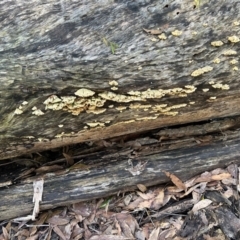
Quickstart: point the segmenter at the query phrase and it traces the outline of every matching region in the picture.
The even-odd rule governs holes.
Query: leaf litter
[[[200,239],[214,240],[215,239],[238,239],[239,235],[240,222],[239,215],[239,166],[232,164],[225,169],[220,168],[207,172],[201,174],[184,182],[174,174],[164,171],[174,185],[158,186],[148,188],[142,184],[138,184],[138,190],[102,199],[85,202],[76,203],[68,206],[46,211],[41,211],[41,204],[42,194],[44,191],[42,178],[34,182],[33,200],[35,205],[32,216],[24,217],[1,223],[0,240],[17,239],[25,239],[29,240],[38,239],[50,239],[79,240],[83,239],[94,240],[120,240],[125,239],[154,240],[171,239],[175,240]]]

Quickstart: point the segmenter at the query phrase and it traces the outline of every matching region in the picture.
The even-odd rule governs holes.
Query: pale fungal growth
[[[238,53],[234,50],[229,49],[229,50],[226,51],[222,54],[226,56],[235,55]]]
[[[91,109],[86,111],[87,113],[100,114],[106,111],[106,108],[98,108],[100,109],[92,110]]]
[[[182,31],[176,30],[175,30],[172,32],[170,33],[174,36],[178,36],[177,37],[181,35],[182,35]]]
[[[233,36],[228,37],[228,40],[233,43],[236,43],[240,41],[240,39],[236,36],[235,35]]]
[[[142,101],[143,99],[139,97],[133,96],[128,96],[114,93],[109,91],[110,92],[104,92],[99,94],[100,97],[104,99],[113,101],[118,102],[125,102],[138,101]]]
[[[128,93],[129,95],[140,96],[141,94],[141,92],[139,91],[129,91]]]
[[[126,120],[128,121],[118,122],[112,125],[115,125],[113,126],[120,125],[130,123],[132,123],[136,121],[137,120]]]
[[[168,112],[162,113],[165,115],[174,116],[178,115],[178,112],[174,111],[176,112]]]
[[[216,64],[220,63],[220,59],[219,58],[215,58],[212,62]]]
[[[192,105],[196,103],[194,101],[190,101],[192,102],[190,102],[188,103]]]
[[[45,106],[46,105],[56,103],[63,101],[55,95],[52,95],[44,101]]]
[[[127,107],[125,106],[120,106],[116,107],[117,110],[121,112],[124,110],[126,110]]]
[[[197,35],[197,32],[195,31],[193,32],[192,33],[193,36]]]
[[[138,70],[142,70],[142,67],[140,66],[139,65]]]
[[[111,90],[116,91],[114,90],[118,90],[118,88],[114,86],[115,87],[111,87]]]
[[[60,128],[61,128],[65,125],[61,124],[57,126],[59,127]]]
[[[105,126],[105,124],[100,122],[95,122],[91,123],[86,123],[88,126],[93,127],[93,128],[98,126],[103,127]]]
[[[23,106],[22,108],[21,104],[18,108],[21,110],[22,110]]]
[[[37,109],[31,113],[34,115],[39,116],[44,115],[44,113],[39,109]]]
[[[161,40],[166,40],[167,38],[165,34],[163,33],[159,35],[158,34],[158,38]]]
[[[193,72],[192,72],[191,76],[196,77],[201,75],[207,72],[209,72],[213,70],[213,67],[209,66],[204,66],[206,67],[200,68],[198,69]]]
[[[96,93],[88,89],[82,88],[78,90],[75,92],[75,96],[76,95],[80,97],[89,97],[94,95]]]
[[[158,116],[157,114],[156,116],[152,116],[144,117],[136,118],[137,121],[148,120],[153,120],[157,118]]]
[[[22,104],[23,105],[27,105],[29,103],[27,101],[23,101]]]
[[[21,109],[17,108],[14,112],[14,114],[19,115],[23,113],[23,111]]]
[[[239,62],[235,59],[234,59],[229,62],[233,65],[234,65],[238,63]]]
[[[114,80],[113,81],[109,81],[109,85],[112,86],[118,86],[118,82]]]
[[[115,106],[113,105],[109,105],[108,108],[113,108]]]
[[[208,23],[203,23],[203,26],[206,27],[208,26]]]
[[[221,41],[215,41],[211,42],[211,45],[217,47],[224,45],[223,44],[223,42]]]
[[[238,26],[240,25],[240,22],[239,21],[235,21],[234,20],[233,25]]]
[[[155,42],[158,41],[157,39],[153,37],[152,39],[151,37],[151,41]]]
[[[201,90],[204,92],[208,92],[210,90],[207,88]]]
[[[229,90],[230,89],[229,85],[226,84],[216,83],[217,84],[213,84],[212,87],[215,88],[225,90]]]
[[[193,90],[197,89],[192,85],[186,85],[185,88]]]
[[[129,108],[132,109],[144,109],[152,107],[151,106],[151,105],[148,104],[147,106],[146,104],[144,105],[138,103],[134,103],[136,104],[130,104]]]
[[[216,83],[214,81],[210,81],[209,84],[211,85]]]
[[[63,103],[70,104],[74,103],[74,102],[76,98],[75,96],[65,96],[61,97]]]
[[[238,67],[236,66],[234,67],[233,68],[234,71],[238,71]]]
[[[212,100],[215,100],[216,98],[216,96],[211,97],[208,99]]]
[[[37,110],[37,107],[35,106],[33,107],[32,108],[33,111]]]

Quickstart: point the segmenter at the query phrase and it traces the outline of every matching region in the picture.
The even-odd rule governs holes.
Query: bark
[[[239,50],[238,35],[240,28],[239,21],[239,1],[200,1],[200,6],[193,5],[199,1],[187,0],[159,1],[155,0],[133,1],[114,1],[110,0],[96,1],[34,0],[36,1],[2,1],[0,5],[0,57],[0,122],[0,160],[30,152],[39,151],[84,141],[104,139],[169,126],[237,115],[240,113],[240,102],[237,58]],[[93,91],[81,93],[79,97],[74,93],[83,88]]]
[[[106,154],[106,151],[100,152],[80,158],[88,162],[88,166],[84,168],[80,165],[75,165],[75,168],[35,176],[26,178],[15,184],[5,187],[0,188],[1,201],[0,206],[0,220],[7,219],[31,213],[33,206],[32,200],[33,190],[33,181],[37,179],[44,178],[43,202],[39,205],[41,210],[48,209],[58,206],[64,206],[76,202],[91,200],[94,198],[99,198],[118,193],[134,190],[139,183],[149,186],[168,182],[169,178],[165,175],[164,170],[174,174],[183,180],[187,180],[199,173],[228,165],[232,162],[240,163],[240,156],[239,149],[240,145],[239,130],[234,131],[228,131],[228,135],[217,134],[207,136],[212,136],[212,140],[206,143],[202,140],[200,143],[198,138],[188,138],[166,144],[162,143],[156,143],[148,144],[134,157],[126,153],[126,148],[115,152]],[[132,159],[133,168],[129,163],[129,159]]]

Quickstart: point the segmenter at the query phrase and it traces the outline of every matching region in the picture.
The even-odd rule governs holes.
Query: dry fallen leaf
[[[222,174],[214,175],[211,177],[211,180],[216,180],[214,181],[218,180],[221,180],[229,178],[231,178],[231,174],[229,173],[220,173]]]
[[[178,177],[171,173],[166,171],[162,171],[166,174],[166,176],[170,178],[171,180],[179,189],[186,190],[186,186],[185,185]]]
[[[195,215],[197,212],[198,211],[201,209],[205,208],[211,204],[212,202],[212,201],[208,199],[203,199],[205,200],[202,200],[197,203],[193,206],[192,211]]]
[[[47,220],[47,224],[48,223],[52,225],[60,225],[58,226],[62,225],[65,225],[69,223],[69,219],[65,218],[55,215],[53,216]]]
[[[158,236],[160,231],[160,227],[153,229],[153,231],[151,233],[149,237],[149,240],[154,240],[158,239]]]
[[[147,189],[145,185],[141,184],[137,184],[138,189],[142,192],[145,192]]]

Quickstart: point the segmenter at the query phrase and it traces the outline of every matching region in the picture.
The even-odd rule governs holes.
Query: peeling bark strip
[[[29,2],[20,0],[18,1],[2,1],[0,5],[0,85],[0,123],[0,159],[16,156],[26,152],[33,152],[82,141],[93,140],[123,135],[133,132],[174,125],[236,115],[240,113],[239,94],[238,67],[240,18],[239,13],[239,1],[202,1],[197,8],[193,0],[155,1],[79,1],[53,0],[47,1],[37,0]],[[87,95],[78,94],[82,88]]]
[[[136,188],[139,183],[143,184],[147,186],[151,186],[156,184],[169,182],[169,178],[165,175],[164,170],[174,174],[182,180],[186,180],[195,175],[205,171],[229,165],[232,160],[237,164],[240,163],[240,155],[239,151],[240,143],[239,137],[240,131],[235,131],[228,134],[228,140],[224,141],[217,141],[207,145],[196,144],[189,147],[184,142],[179,145],[177,149],[173,149],[159,153],[155,153],[150,149],[148,154],[133,159],[133,168],[139,163],[145,164],[144,169],[141,169],[139,175],[133,175],[128,169],[132,167],[129,164],[129,157],[120,155],[113,157],[105,155],[101,158],[97,152],[92,158],[102,163],[97,166],[90,167],[86,170],[76,169],[59,173],[45,174],[43,196],[43,200],[40,205],[40,210],[49,209],[58,206],[64,206],[76,202],[83,201],[95,198],[99,198],[119,192],[129,191]],[[6,188],[0,188],[1,201],[0,202],[0,220],[7,219],[30,213],[33,207],[32,198],[33,193],[32,182],[37,178],[43,177],[38,176],[23,180],[21,184],[10,186]]]

